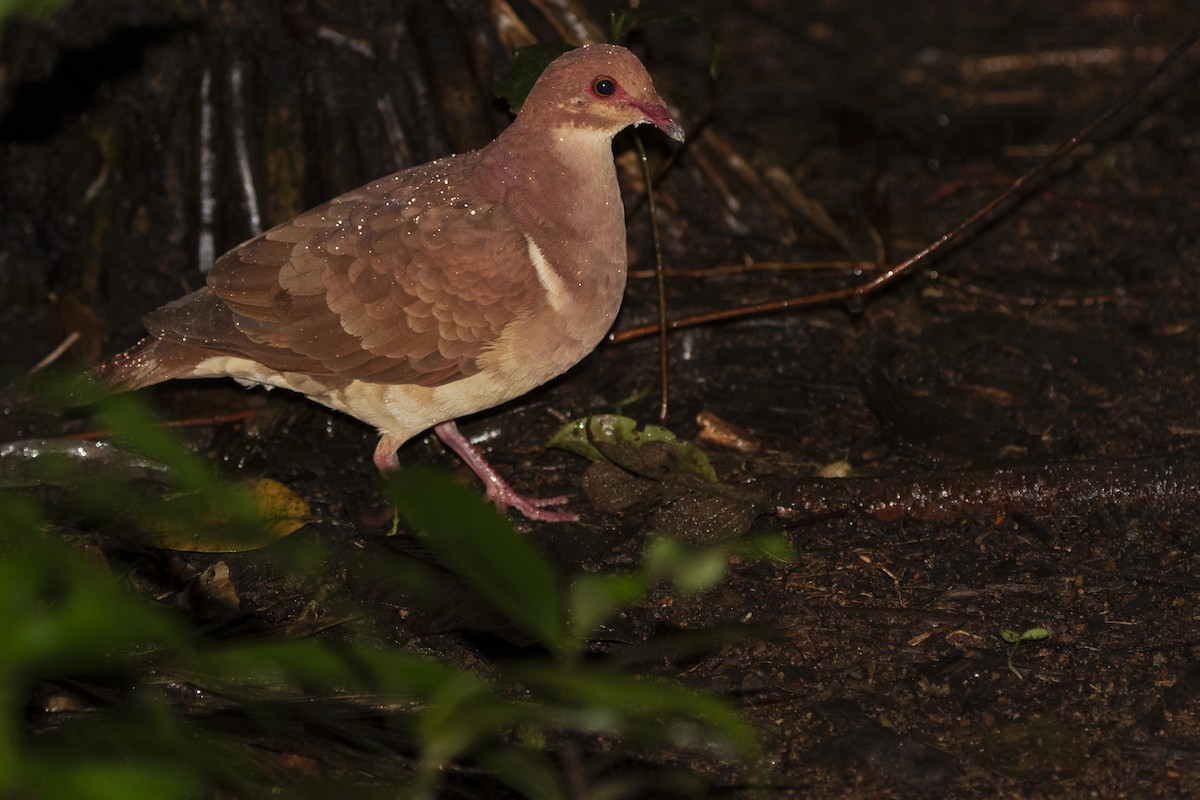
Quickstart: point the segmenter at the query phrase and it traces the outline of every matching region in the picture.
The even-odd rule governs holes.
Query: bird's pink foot
[[[561,522],[578,521],[578,516],[569,512],[552,510],[546,507],[564,504],[570,499],[566,496],[543,498],[529,497],[518,492],[503,478],[478,450],[461,434],[453,420],[438,425],[433,429],[439,438],[462,459],[483,482],[486,488],[486,498],[503,512],[510,507],[530,519],[545,522]],[[386,434],[381,439],[374,455],[374,462],[381,472],[393,471],[399,468],[396,450],[402,442]]]
[[[576,521],[579,517],[569,512],[547,510],[547,506],[560,505],[569,499],[564,496],[545,498],[530,498],[516,491],[495,469],[478,450],[461,434],[453,420],[438,425],[433,429],[443,442],[462,458],[483,482],[486,488],[486,497],[502,511],[511,507],[530,519],[547,522],[559,522]]]
[[[547,498],[532,498],[519,493],[501,478],[500,483],[491,483],[486,494],[487,498],[503,512],[508,508],[515,509],[527,518],[544,522],[569,522],[578,520],[578,516],[570,512],[548,510],[547,506],[560,505],[570,500],[566,495]]]

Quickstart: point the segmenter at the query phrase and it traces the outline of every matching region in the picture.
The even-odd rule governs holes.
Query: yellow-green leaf
[[[154,546],[190,552],[240,552],[257,549],[290,535],[305,525],[311,517],[311,511],[307,503],[287,486],[270,478],[258,478],[233,485],[230,489],[243,495],[255,518],[249,519],[240,518],[233,510],[236,504],[222,502],[221,494],[182,493],[166,499],[144,523],[146,536]]]
[[[691,442],[679,440],[672,431],[657,425],[646,425],[639,431],[635,420],[621,415],[601,414],[574,420],[563,426],[548,442],[548,446],[564,449],[594,461],[599,461],[606,458],[595,443],[639,447],[651,441],[668,444],[680,468],[711,483],[718,482],[715,470],[702,450]]]

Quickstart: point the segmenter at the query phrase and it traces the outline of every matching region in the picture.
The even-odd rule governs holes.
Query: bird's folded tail
[[[132,391],[172,379],[191,376],[195,367],[207,355],[204,351],[147,336],[133,346],[91,369],[84,375],[89,386],[86,397],[78,397],[80,404],[92,402],[104,396]]]

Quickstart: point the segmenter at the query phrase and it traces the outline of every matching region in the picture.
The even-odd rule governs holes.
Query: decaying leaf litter
[[[803,505],[791,488],[839,463],[857,480],[968,473],[968,482],[1010,465],[1113,464],[1116,492],[1088,504],[1048,501],[929,521],[903,511],[893,519],[850,511],[806,520],[757,522],[786,532],[797,550],[793,562],[738,567],[717,589],[691,600],[665,593],[623,618],[607,637],[612,648],[719,622],[771,622],[783,636],[739,640],[687,659],[663,657],[661,673],[734,695],[763,730],[774,785],[832,797],[947,792],[967,796],[1195,792],[1196,495],[1125,477],[1121,465],[1184,462],[1195,456],[1197,105],[1194,58],[1003,221],[918,276],[860,307],[775,316],[686,331],[672,337],[673,432],[690,440],[702,410],[741,427],[763,443],[755,452],[705,446],[721,481],[775,494],[775,505]],[[706,34],[675,26],[642,34],[651,69],[690,121],[715,112],[709,127],[735,146],[694,152],[658,182],[667,265],[684,268],[765,262],[847,262],[845,249],[764,188],[763,175],[782,173],[822,206],[862,254],[906,255],[958,220],[1085,121],[1198,23],[1191,10],[1164,6],[1140,11],[1081,1],[1052,9],[1035,4],[929,12],[854,3],[738,10],[696,8],[722,40],[721,79],[714,90],[699,68],[709,56]],[[98,83],[86,117],[34,125],[7,119],[5,305],[21,327],[3,332],[13,361],[31,367],[71,329],[92,324],[84,343],[132,339],[141,312],[174,295],[193,275],[197,104],[128,70]],[[429,124],[431,143],[406,129],[407,109],[440,107],[413,76],[410,98],[368,88],[382,76],[354,43],[378,44],[362,21],[300,14],[289,24],[322,46],[310,84],[319,103],[280,103],[277,108],[312,107],[316,127],[267,112],[265,159],[280,158],[258,195],[298,212],[310,187],[388,171],[402,136],[417,161],[457,145],[465,125]],[[572,529],[529,531],[565,567],[622,568],[636,559],[653,503],[617,514],[591,511],[576,485],[584,460],[540,448],[566,417],[617,410],[647,423],[655,417],[653,344],[605,348],[561,384],[474,424],[524,485],[575,492],[586,522]],[[389,517],[363,454],[371,432],[290,401],[223,388],[178,387],[155,396],[168,418],[261,408],[248,423],[190,431],[203,451],[243,472],[282,480],[322,515],[351,525],[318,527],[321,536],[371,539]],[[827,288],[843,271],[746,271],[667,281],[673,313]],[[221,45],[184,72],[211,70],[216,104],[304,91],[265,66],[267,56],[293,52],[273,39],[261,61],[247,57],[237,13],[213,34]],[[207,229],[230,245],[246,235],[245,190],[234,172],[222,172],[224,202]],[[162,8],[142,55],[150,66],[184,70],[172,37],[180,5]],[[64,434],[63,422],[11,408],[6,442]],[[246,610],[267,607],[271,578],[229,561]],[[653,321],[653,292],[634,284],[620,326]],[[333,157],[309,163],[285,145],[298,135],[328,136]],[[451,617],[416,638],[470,658]],[[1016,651],[1017,680],[1001,631],[1049,630]],[[59,41],[85,50],[106,36],[68,26]],[[410,447],[407,460],[453,465],[429,443]],[[632,247],[648,265],[646,220],[633,216]],[[51,158],[68,141],[87,156],[88,170]],[[428,49],[410,75],[450,75]],[[340,73],[358,76],[364,94],[330,91]],[[361,102],[372,122],[353,127],[338,112]],[[739,780],[716,764],[698,763],[718,786]],[[236,166],[237,150],[225,129],[215,150]],[[239,63],[246,79],[238,96],[227,75]],[[498,111],[479,124],[488,130],[504,121]]]

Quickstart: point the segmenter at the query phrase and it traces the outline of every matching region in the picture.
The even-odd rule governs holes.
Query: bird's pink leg
[[[530,498],[519,493],[504,479],[486,459],[461,433],[452,420],[435,426],[434,430],[441,440],[466,462],[485,484],[487,498],[503,512],[510,507],[516,509],[528,518],[540,521],[551,522],[577,521],[577,515],[567,512],[547,510],[546,506],[562,504],[569,499],[565,496],[546,498]],[[374,453],[374,463],[381,472],[395,471],[400,468],[396,452],[403,441],[384,433]]]
[[[549,510],[544,507],[564,503],[569,499],[565,496],[546,498],[531,498],[517,492],[495,469],[478,450],[461,434],[453,420],[436,425],[434,430],[441,440],[465,461],[485,484],[487,498],[503,512],[507,508],[512,507],[528,518],[548,522],[577,521],[577,515],[567,512]]]
[[[383,433],[373,456],[374,464],[381,473],[393,472],[399,470],[399,462],[396,450],[405,442],[389,434]]]

